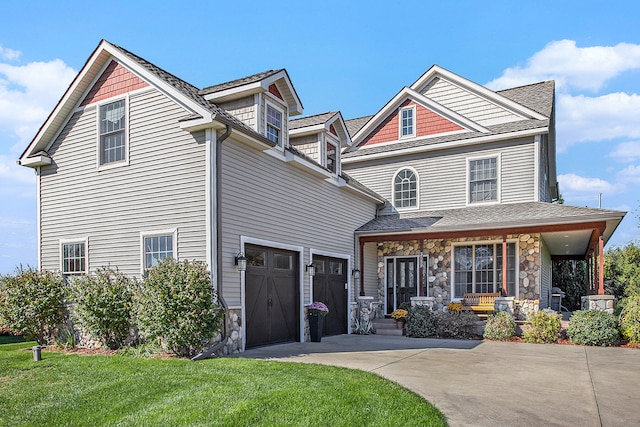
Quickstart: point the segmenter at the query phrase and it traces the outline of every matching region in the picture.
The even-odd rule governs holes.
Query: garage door
[[[343,259],[313,255],[313,264],[315,267],[315,275],[313,279],[313,300],[324,302],[330,310],[328,315],[324,318],[323,327],[323,335],[334,335],[347,333],[347,309],[348,291],[346,287],[347,279],[347,261]]]
[[[299,290],[298,253],[272,248],[250,245],[245,245],[245,253],[247,260],[247,267],[245,279],[246,343],[246,348],[279,343],[299,340]]]

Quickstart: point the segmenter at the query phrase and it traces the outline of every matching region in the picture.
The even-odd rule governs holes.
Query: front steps
[[[387,318],[381,319],[374,319],[372,322],[375,333],[379,335],[400,336],[404,336],[404,329],[397,328],[395,319]]]

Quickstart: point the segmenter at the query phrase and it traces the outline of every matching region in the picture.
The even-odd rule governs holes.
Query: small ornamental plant
[[[396,320],[405,320],[406,317],[408,313],[408,311],[404,309],[397,309],[392,312],[391,317]]]
[[[308,310],[308,314],[312,316],[319,316],[323,317],[327,315],[329,311],[328,307],[322,302],[318,301],[314,301],[314,302],[306,306]]]
[[[452,302],[448,304],[446,308],[448,312],[453,312],[460,313],[462,310],[462,304],[459,302]]]

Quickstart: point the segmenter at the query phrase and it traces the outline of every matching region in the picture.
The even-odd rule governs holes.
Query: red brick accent
[[[421,137],[464,129],[456,124],[415,102],[407,99],[399,108],[412,105],[416,105],[416,137]],[[397,110],[393,112],[379,125],[369,135],[360,145],[372,145],[385,142],[399,141],[399,116]]]
[[[337,133],[335,129],[333,124],[331,124],[329,129],[330,133],[331,133],[337,136]]]
[[[115,61],[111,62],[89,92],[81,104],[82,106],[118,95],[124,94],[128,92],[149,86],[148,84],[121,65]]]
[[[275,96],[280,99],[284,101],[283,97],[279,91],[275,84],[271,84],[268,88],[268,91]]]

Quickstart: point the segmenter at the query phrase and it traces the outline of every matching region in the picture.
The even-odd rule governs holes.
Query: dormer
[[[329,112],[289,121],[290,143],[295,149],[320,165],[332,174],[336,176],[341,173],[341,161],[340,156],[342,151],[351,146],[351,140],[344,121],[340,112]]]
[[[289,145],[289,133],[288,126],[289,118],[303,113],[302,104],[285,69],[272,70],[202,89],[199,93],[207,100],[215,104],[276,144],[280,151]]]

